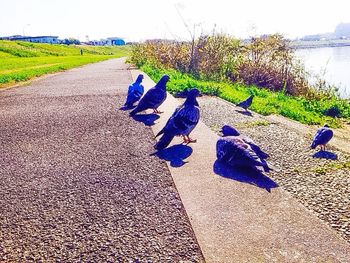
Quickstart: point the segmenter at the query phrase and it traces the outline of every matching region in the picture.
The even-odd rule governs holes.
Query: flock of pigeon
[[[270,156],[261,149],[253,140],[246,136],[242,135],[234,128],[226,124],[222,128],[222,137],[218,139],[216,146],[216,153],[218,161],[222,162],[234,167],[249,167],[261,172],[269,172],[271,169],[265,160]],[[175,110],[165,125],[155,137],[162,135],[154,148],[159,151],[167,147],[175,136],[182,136],[185,144],[196,142],[196,140],[190,138],[189,135],[199,122],[200,114],[199,105],[196,99],[200,94],[199,90],[194,88],[187,92],[187,97],[184,103]],[[135,103],[139,101],[136,107],[130,112],[130,116],[134,116],[139,113],[147,109],[152,109],[156,115],[162,113],[157,109],[165,100],[167,96],[166,89],[166,85],[169,80],[169,76],[165,75],[161,77],[157,84],[152,88],[142,97],[144,90],[142,83],[143,77],[141,73],[134,83],[129,86],[128,91],[127,98],[124,106],[129,109],[133,108]],[[313,150],[319,145],[322,152],[327,144],[333,136],[333,132],[326,123],[322,128],[318,129],[314,137],[311,147]],[[247,110],[253,101],[253,95],[236,105]]]

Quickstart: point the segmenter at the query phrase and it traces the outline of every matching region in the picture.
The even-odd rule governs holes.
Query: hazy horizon
[[[213,31],[222,32],[240,38],[246,38],[254,35],[280,33],[291,39],[313,34],[333,32],[337,24],[344,22],[350,22],[350,16],[348,12],[350,5],[345,0],[323,1],[310,0],[306,1],[297,0],[293,1],[287,1],[267,0],[263,2],[256,0],[249,0],[237,3],[231,1],[221,0],[203,2],[199,0],[180,1],[176,0],[163,1],[159,0],[139,1],[126,1],[118,2],[111,0],[90,1],[74,0],[49,1],[35,0],[12,0],[1,4],[3,11],[0,17],[0,36],[21,35],[55,35],[61,38],[74,37],[82,41],[93,40],[110,37],[120,37],[128,41],[139,41],[156,38],[187,40],[191,37],[185,24],[189,26],[191,32],[195,31],[197,36],[201,33],[209,33]]]

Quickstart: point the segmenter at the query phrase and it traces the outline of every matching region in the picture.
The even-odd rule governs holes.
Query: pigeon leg
[[[154,113],[156,114],[160,114],[164,112],[159,111],[158,109],[154,109]]]
[[[187,136],[186,141],[187,144],[192,143],[196,143],[197,140],[195,139],[191,139],[187,134],[186,138]]]

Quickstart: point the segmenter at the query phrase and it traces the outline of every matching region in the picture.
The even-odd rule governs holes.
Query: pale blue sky
[[[74,37],[85,41],[88,34],[90,40],[116,36],[122,37],[129,41],[138,41],[153,38],[166,38],[189,39],[189,34],[178,12],[192,29],[195,24],[197,35],[202,31],[207,33],[212,31],[214,27],[218,31],[244,38],[255,34],[274,33],[278,32],[292,38],[299,37],[305,35],[333,31],[336,25],[341,22],[350,22],[350,0],[287,0],[247,0],[243,1],[229,0],[150,0],[146,1],[138,0],[48,0],[0,0],[0,36],[19,34],[33,35],[56,35],[61,38]]]

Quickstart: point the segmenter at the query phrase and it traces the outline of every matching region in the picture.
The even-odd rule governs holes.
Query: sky
[[[72,37],[85,41],[111,37],[120,37],[128,41],[143,41],[147,39],[162,38],[184,40],[189,40],[192,34],[198,36],[202,33],[220,32],[240,38],[246,38],[254,35],[280,33],[291,39],[307,35],[334,31],[337,23],[346,22],[350,23],[350,0],[221,0],[101,0],[0,0],[0,36],[19,35],[35,36],[44,35],[55,35],[62,39]]]

